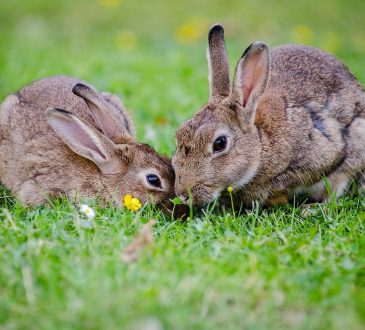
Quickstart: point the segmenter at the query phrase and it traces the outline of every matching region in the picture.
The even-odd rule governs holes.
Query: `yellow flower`
[[[229,193],[233,192],[233,187],[231,186],[230,185],[227,189],[227,190]]]
[[[183,44],[190,44],[195,42],[198,38],[198,32],[195,27],[196,26],[186,24],[181,26],[175,31],[175,38],[178,43]]]
[[[138,198],[134,198],[130,195],[128,194],[124,196],[123,201],[124,206],[128,209],[132,211],[138,211],[142,206],[142,205]]]
[[[298,25],[296,26],[295,26],[292,32],[292,38],[295,43],[302,44],[312,44],[313,42],[313,33],[309,26],[302,25]]]
[[[202,17],[191,17],[182,25],[177,28],[174,32],[174,37],[177,43],[184,45],[192,44],[205,35],[207,28],[209,24],[208,20]]]

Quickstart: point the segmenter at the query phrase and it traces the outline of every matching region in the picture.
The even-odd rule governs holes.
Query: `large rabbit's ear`
[[[265,92],[268,83],[270,72],[270,52],[268,46],[262,42],[257,42],[252,44],[246,49],[236,67],[232,92],[232,99],[240,104],[245,108],[242,114],[240,114],[246,122],[251,123],[253,122],[255,112],[257,103],[262,94]]]
[[[121,113],[116,113],[112,108],[107,106],[102,96],[97,92],[91,88],[83,84],[79,83],[74,85],[72,91],[75,95],[79,96],[84,99],[94,119],[100,127],[104,134],[110,138],[111,140],[116,141],[122,136],[131,136],[126,126],[125,119]]]
[[[212,100],[216,97],[224,97],[229,96],[230,92],[230,75],[227,51],[226,51],[224,39],[224,31],[222,26],[218,24],[212,26],[209,32],[208,37],[208,54],[207,52],[209,71],[210,97]]]
[[[46,117],[48,122],[59,137],[77,154],[90,160],[96,164],[104,174],[113,174],[122,173],[126,171],[128,164],[124,164],[122,159],[117,155],[114,143],[95,129],[90,127],[80,120],[77,116],[70,112],[59,109],[51,108],[46,111]]]

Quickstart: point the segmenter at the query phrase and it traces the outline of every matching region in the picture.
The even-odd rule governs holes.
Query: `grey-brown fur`
[[[225,46],[224,39],[224,33],[223,29],[220,25],[216,25],[215,28],[210,30],[208,36],[208,42],[209,44],[207,56],[208,60],[209,70],[210,96],[212,100],[216,97],[223,96],[221,95],[228,96],[230,93],[230,76],[228,58]]]
[[[33,82],[15,94],[8,96],[1,105],[0,112],[0,181],[24,204],[37,205],[46,201],[50,197],[65,195],[69,197],[99,197],[104,200],[113,200],[121,205],[122,195],[129,194],[138,198],[144,203],[150,201],[159,203],[173,196],[174,174],[169,159],[158,155],[151,147],[138,143],[135,139],[134,126],[128,113],[118,97],[108,93],[99,93],[86,83],[74,78],[59,76],[46,78]],[[102,155],[100,164],[89,159],[73,151],[64,141],[51,124],[58,123],[59,119],[84,124],[89,133],[96,137],[108,158],[106,162]],[[107,127],[102,127],[103,122],[98,122],[97,117],[83,99],[72,92],[74,86],[80,83],[86,85],[108,111],[106,115],[113,119],[115,124],[111,130]],[[150,187],[146,181],[145,176],[151,170],[160,177],[163,184],[161,189]]]
[[[235,198],[245,205],[250,205],[254,199],[271,205],[284,202],[295,194],[302,192],[308,193],[314,200],[322,201],[328,198],[322,179],[326,175],[334,193],[341,195],[352,178],[362,177],[365,169],[365,93],[357,81],[345,66],[333,56],[315,48],[296,45],[286,45],[273,48],[270,53],[266,45],[262,43],[255,43],[245,54],[238,64],[231,94],[227,97],[223,95],[203,106],[193,118],[183,124],[176,132],[177,150],[172,162],[176,173],[175,192],[185,199],[191,189],[194,204],[205,204],[217,196],[229,186],[236,187]],[[220,130],[229,136],[231,146],[221,154],[213,154],[210,149],[214,140],[214,134]],[[246,78],[241,80],[239,74]]]

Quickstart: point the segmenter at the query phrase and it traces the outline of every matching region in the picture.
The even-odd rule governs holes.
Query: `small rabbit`
[[[297,45],[284,45],[272,49],[271,54],[267,45],[262,42],[254,43],[246,49],[236,67],[232,90],[230,84],[229,64],[224,42],[224,31],[220,25],[213,25],[208,34],[208,59],[209,65],[210,99],[193,118],[184,123],[176,132],[177,149],[172,161],[175,172],[175,193],[186,201],[191,193],[193,205],[203,205],[213,200],[230,186],[234,188],[234,198],[244,206],[251,206],[254,199],[270,206],[286,202],[296,194],[305,193],[314,201],[324,202],[329,196],[322,178],[326,176],[332,192],[340,197],[353,177],[364,178],[365,162],[365,93],[348,68],[333,56],[315,48]]]
[[[17,93],[7,97],[0,108],[0,180],[24,205],[37,205],[47,201],[47,197],[56,197],[65,195],[71,198],[97,196],[106,201],[112,199],[120,205],[126,193],[138,198],[143,202],[166,203],[173,195],[174,173],[168,158],[160,156],[150,146],[136,142],[134,128],[130,116],[117,96],[107,93],[100,93],[84,82],[77,79],[63,76],[43,78],[30,84]]]

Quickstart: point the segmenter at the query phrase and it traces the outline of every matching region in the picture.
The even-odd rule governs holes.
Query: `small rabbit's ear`
[[[225,97],[229,96],[230,92],[230,75],[227,51],[226,51],[224,39],[224,31],[222,26],[218,24],[212,26],[209,32],[208,37],[208,52],[207,52],[209,71],[210,97],[212,100],[216,97]]]
[[[92,116],[97,123],[100,127],[104,134],[110,138],[111,140],[115,141],[122,136],[130,136],[125,124],[125,118],[119,113],[115,113],[114,109],[112,109],[106,105],[101,95],[97,92],[91,88],[83,84],[79,83],[73,86],[72,91],[74,94],[83,98],[87,105],[90,110]]]
[[[116,174],[126,172],[128,164],[124,164],[120,157],[117,156],[114,143],[95,129],[90,127],[80,120],[77,116],[70,112],[60,109],[51,108],[46,111],[46,117],[48,122],[59,137],[77,154],[94,162],[104,174]]]
[[[243,116],[246,122],[251,123],[253,122],[255,112],[257,103],[262,94],[265,92],[268,83],[270,72],[270,52],[268,46],[262,42],[257,42],[252,44],[246,49],[236,67],[232,92],[232,99],[240,104],[245,108],[241,116]]]

